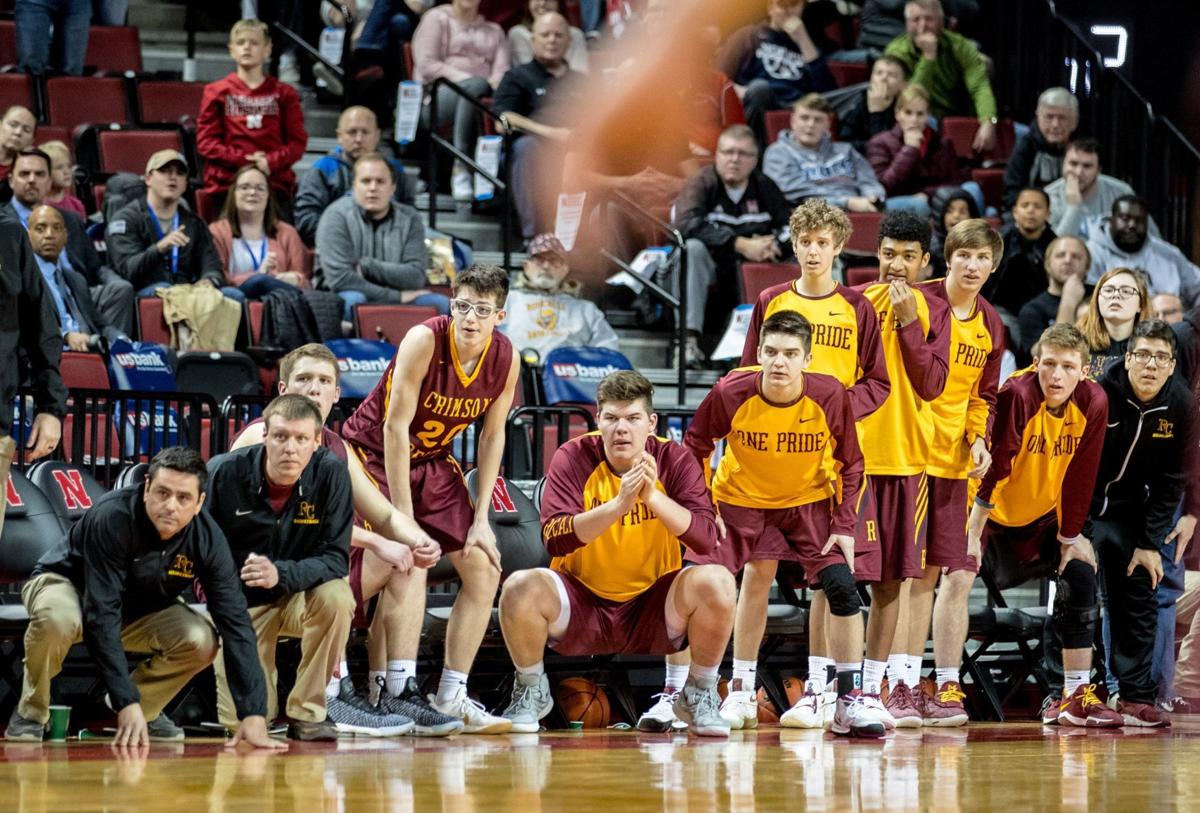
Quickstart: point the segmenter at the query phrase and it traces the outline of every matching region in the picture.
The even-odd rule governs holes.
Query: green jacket
[[[939,35],[937,60],[931,62],[923,58],[920,51],[906,34],[898,37],[885,48],[885,53],[898,57],[909,66],[912,81],[927,89],[931,98],[931,114],[939,118],[949,115],[971,115],[972,109],[981,122],[997,117],[997,107],[987,74],[984,58],[974,43],[958,33],[945,30]]]

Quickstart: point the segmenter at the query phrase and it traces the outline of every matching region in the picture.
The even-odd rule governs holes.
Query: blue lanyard
[[[249,243],[243,238],[239,238],[250,257],[252,262],[254,272],[258,272],[260,266],[265,260],[268,248],[268,240],[264,237],[261,244],[261,256],[256,256]]]
[[[156,240],[164,239],[165,235],[157,217],[147,201],[146,206],[152,227],[156,236]],[[172,246],[170,255],[171,261],[171,271],[173,277],[178,273],[178,268],[179,246]],[[179,213],[177,209],[173,217],[170,230],[174,231],[178,229],[179,225]]]

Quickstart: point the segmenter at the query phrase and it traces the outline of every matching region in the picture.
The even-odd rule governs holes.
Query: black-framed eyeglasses
[[[1174,356],[1168,353],[1162,352],[1152,353],[1142,350],[1139,350],[1129,353],[1135,362],[1140,365],[1145,365],[1152,359],[1158,367],[1165,367],[1174,361]]]
[[[1139,295],[1139,289],[1133,286],[1125,286],[1103,285],[1099,290],[1100,294],[1107,297],[1117,297],[1121,299],[1128,299]]]

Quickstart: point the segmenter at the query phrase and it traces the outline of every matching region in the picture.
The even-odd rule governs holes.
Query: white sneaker
[[[464,687],[453,699],[445,703],[439,703],[434,695],[430,697],[430,703],[439,712],[461,719],[464,723],[463,734],[499,734],[508,733],[512,727],[512,721],[504,717],[491,714],[482,705],[468,696]]]
[[[833,724],[837,702],[837,692],[828,687],[821,695],[821,713],[822,725],[825,730],[830,730]]]
[[[881,699],[877,692],[869,693],[864,692],[862,696],[863,710],[865,717],[880,723],[889,731],[896,729],[896,721]]]
[[[474,183],[472,174],[467,170],[453,172],[451,180],[452,198],[458,202],[471,202],[474,198]]]
[[[650,709],[639,717],[637,725],[638,730],[649,732],[665,732],[673,730],[683,730],[687,728],[687,724],[676,717],[674,706],[679,694],[679,689],[673,689],[653,696],[658,700]]]
[[[729,691],[720,708],[720,716],[730,724],[731,729],[753,729],[757,727],[757,721],[758,705],[752,692],[747,690]]]
[[[884,736],[886,729],[882,721],[877,719],[875,714],[868,711],[861,691],[855,690],[848,695],[838,698],[832,728],[834,734],[868,738],[879,738]]]
[[[791,708],[784,712],[780,719],[780,724],[786,728],[819,729],[824,726],[823,705],[822,693],[816,693],[807,686],[805,692]]]

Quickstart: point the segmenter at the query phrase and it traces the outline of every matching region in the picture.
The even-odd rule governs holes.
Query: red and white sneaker
[[[1039,715],[1043,725],[1058,725],[1059,719],[1059,714],[1065,701],[1064,697],[1051,695],[1044,699]]]
[[[1116,706],[1116,713],[1122,717],[1124,725],[1138,727],[1169,727],[1171,723],[1167,715],[1155,705],[1118,700]]]
[[[1096,684],[1086,684],[1078,687],[1073,694],[1065,698],[1060,708],[1058,719],[1059,724],[1090,728],[1108,728],[1119,727],[1125,724],[1122,715],[1102,702],[1095,694]]]
[[[925,699],[923,725],[933,727],[958,727],[966,724],[969,718],[963,703],[965,695],[957,681],[947,681],[934,693],[933,697]]]
[[[861,691],[856,689],[847,695],[838,697],[833,721],[831,729],[834,734],[865,738],[882,738],[887,730],[879,712],[886,713],[880,702],[878,708],[868,707]]]
[[[905,683],[897,681],[892,684],[884,706],[894,719],[896,728],[921,728],[923,715],[914,692]]]

